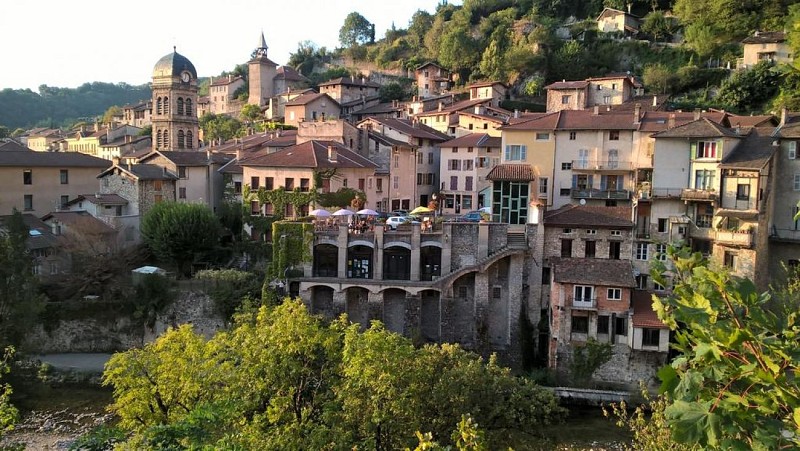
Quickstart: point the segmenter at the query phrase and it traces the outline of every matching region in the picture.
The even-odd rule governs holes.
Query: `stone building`
[[[417,96],[422,99],[430,97],[435,97],[444,94],[450,89],[451,83],[449,71],[441,66],[433,62],[428,62],[418,66],[415,70],[415,75],[417,90]]]
[[[259,43],[253,54],[253,58],[248,63],[248,74],[249,92],[248,103],[262,107],[268,105],[272,97],[277,94],[274,90],[273,80],[277,74],[277,64],[269,59],[267,55],[268,49],[263,32],[260,35]]]
[[[749,36],[742,41],[743,47],[743,57],[738,61],[737,68],[749,68],[757,64],[762,61],[769,61],[775,63],[784,63],[791,64],[794,59],[792,54],[792,50],[786,37],[786,33],[781,31],[769,32],[763,32],[757,31],[751,36]]]
[[[158,60],[153,70],[152,93],[153,112],[152,117],[152,140],[153,150],[175,150],[194,149],[199,147],[199,123],[197,113],[198,98],[197,73],[193,64],[185,57],[174,51]]]

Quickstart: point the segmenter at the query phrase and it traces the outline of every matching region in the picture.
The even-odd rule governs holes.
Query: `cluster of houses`
[[[456,94],[447,70],[431,61],[415,70],[417,94],[410,102],[379,103],[377,83],[364,79],[341,78],[322,84],[318,92],[300,87],[302,76],[269,60],[263,36],[249,63],[249,100],[269,118],[280,118],[297,129],[259,133],[212,146],[201,143],[197,116],[205,111],[232,115],[241,80],[233,77],[213,81],[208,99],[197,98],[197,72],[189,60],[175,51],[159,60],[153,71],[153,100],[125,109],[123,126],[82,131],[59,142],[52,130],[33,130],[27,137],[27,148],[0,146],[0,215],[22,210],[31,228],[31,243],[40,243],[37,271],[44,275],[69,270],[52,247],[60,234],[93,232],[115,237],[116,246],[139,241],[139,219],[158,201],[206,203],[215,212],[226,199],[246,203],[252,215],[274,215],[274,206],[243,195],[259,188],[331,192],[351,187],[364,193],[367,208],[386,212],[436,204],[432,216],[450,217],[482,208],[492,219],[478,223],[435,221],[433,229],[421,230],[419,224],[354,233],[343,224],[318,227],[309,243],[311,259],[289,286],[314,312],[331,317],[344,313],[363,325],[379,318],[392,330],[424,340],[456,342],[476,350],[501,353],[512,365],[529,352],[555,371],[566,372],[574,350],[591,338],[614,345],[614,357],[594,375],[605,383],[635,386],[638,380],[650,381],[667,358],[669,332],[652,311],[650,297],[670,291],[650,278],[651,263],[665,260],[666,246],[681,242],[737,275],[752,278],[763,290],[782,265],[795,266],[800,259],[800,223],[794,219],[800,199],[800,163],[797,159],[800,116],[783,111],[779,116],[740,116],[721,111],[663,111],[663,97],[644,95],[641,84],[628,74],[554,83],[547,87],[547,113],[509,111],[500,107],[510,92],[501,82],[476,83]],[[315,205],[286,206],[285,217],[305,217]],[[133,131],[151,125],[152,137],[138,137]]]

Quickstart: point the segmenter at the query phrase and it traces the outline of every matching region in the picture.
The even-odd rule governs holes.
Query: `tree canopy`
[[[207,340],[186,326],[171,330],[144,348],[114,355],[107,366],[103,382],[115,388],[112,409],[120,416],[120,426],[133,434],[125,449],[171,449],[175,447],[201,449],[401,449],[436,439],[445,444],[485,439],[486,449],[502,449],[535,439],[543,426],[560,420],[564,414],[551,393],[495,364],[452,345],[431,345],[416,349],[408,339],[387,331],[377,322],[365,330],[342,319],[326,324],[308,313],[300,300],[287,300],[275,307],[264,307],[239,313],[231,330]],[[462,433],[450,436],[457,427]],[[473,421],[482,429],[476,432]]]
[[[339,33],[339,43],[345,48],[350,48],[356,46],[374,42],[375,36],[374,25],[370,23],[367,19],[357,12],[351,12],[345,19]]]
[[[157,257],[162,261],[175,264],[180,275],[186,274],[191,263],[205,252],[212,250],[218,242],[219,234],[219,221],[206,205],[177,202],[158,202],[143,216],[141,224],[141,232],[144,241]]]

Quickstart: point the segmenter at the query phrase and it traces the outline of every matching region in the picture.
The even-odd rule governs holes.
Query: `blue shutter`
[[[607,176],[605,175],[601,175],[600,189],[601,191],[605,191],[607,186]]]
[[[690,146],[690,158],[693,159],[697,158],[697,142],[693,142]]]
[[[573,189],[577,189],[578,176],[577,175],[573,175],[572,178],[572,187]]]
[[[509,161],[510,157],[510,145],[506,145],[505,150],[505,154],[504,160]]]
[[[522,161],[526,161],[526,147],[527,146],[524,145],[520,146],[520,153],[521,159]]]

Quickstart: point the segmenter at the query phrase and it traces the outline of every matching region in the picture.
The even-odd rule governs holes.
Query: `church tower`
[[[252,59],[248,62],[249,72],[249,94],[248,103],[256,105],[260,107],[269,104],[270,99],[276,94],[273,91],[273,80],[277,73],[277,64],[270,60],[267,56],[268,49],[262,30],[259,45],[254,52]]]
[[[198,137],[199,123],[197,115],[197,100],[198,96],[197,73],[192,63],[185,57],[177,53],[174,48],[172,53],[161,58],[154,67],[152,78],[152,149],[157,150],[187,150],[199,148]]]

